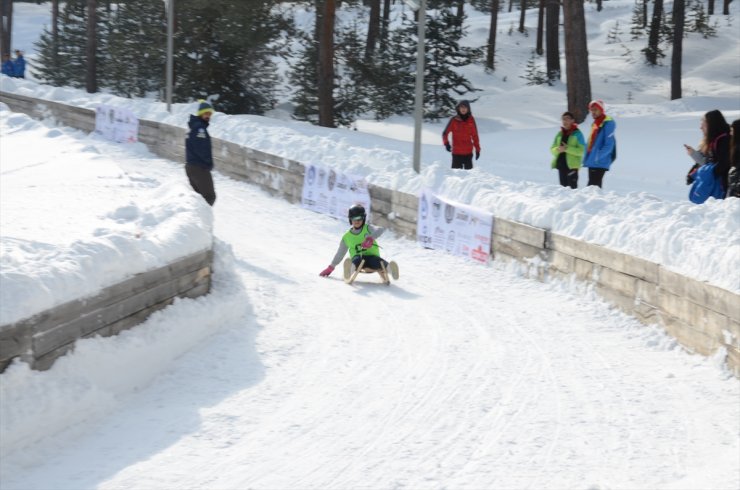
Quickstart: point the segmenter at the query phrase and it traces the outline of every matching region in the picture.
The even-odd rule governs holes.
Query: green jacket
[[[580,130],[577,127],[571,134],[568,140],[566,152],[566,163],[570,169],[580,169],[586,146],[584,137]],[[561,143],[562,137],[562,131],[559,131],[556,135],[551,147],[551,152],[553,156],[551,164],[551,168],[556,168],[559,155],[558,149]]]

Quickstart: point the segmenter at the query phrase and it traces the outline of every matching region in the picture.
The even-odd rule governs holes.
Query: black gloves
[[[445,147],[448,152],[451,152],[451,146],[448,142],[446,145],[445,143]]]
[[[480,156],[480,151],[476,151],[475,156],[475,160],[478,160]]]

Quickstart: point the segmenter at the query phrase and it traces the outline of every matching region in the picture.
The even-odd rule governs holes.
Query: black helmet
[[[366,211],[363,206],[359,204],[355,204],[349,208],[348,213],[348,219],[350,224],[352,224],[352,218],[362,217],[363,223],[366,221]]]

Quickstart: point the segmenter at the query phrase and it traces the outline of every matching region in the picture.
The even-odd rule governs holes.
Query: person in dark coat
[[[2,54],[2,63],[1,70],[2,74],[12,77],[15,76],[15,68],[12,60],[11,59],[9,54]]]
[[[733,197],[740,198],[740,119],[738,119],[733,121],[730,127],[730,167],[728,173],[728,180],[727,197]]]
[[[473,151],[475,151],[475,160],[479,158],[481,150],[479,140],[476,123],[471,111],[470,104],[466,99],[458,103],[456,107],[457,114],[450,119],[442,134],[443,143],[447,151],[452,153],[452,163],[451,168],[456,169],[473,169]],[[452,143],[450,144],[448,137],[452,134]]]
[[[723,190],[728,190],[728,174],[731,166],[730,161],[730,127],[720,110],[713,110],[705,113],[701,121],[700,126],[703,136],[698,149],[685,144],[687,154],[695,161],[695,165],[691,168],[687,177],[687,183],[692,183],[695,172],[703,165],[709,163],[715,163],[714,175],[721,180]]]
[[[208,204],[212,206],[216,200],[216,196],[211,172],[213,168],[212,148],[210,138],[207,129],[211,117],[214,111],[212,105],[205,100],[201,100],[196,115],[191,115],[188,123],[190,129],[186,141],[186,173],[193,189],[204,197]]]
[[[13,61],[13,72],[14,72],[13,76],[19,78],[25,78],[25,72],[26,62],[21,51],[19,50],[15,50],[16,57]]]

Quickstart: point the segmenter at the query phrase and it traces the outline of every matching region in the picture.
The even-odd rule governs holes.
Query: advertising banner
[[[302,207],[319,213],[326,214],[345,220],[347,216],[347,210],[353,205],[358,203],[364,206],[369,217],[370,215],[370,198],[366,181],[362,178],[353,177],[329,168],[317,165],[309,165],[306,169],[302,194]]]
[[[429,190],[425,190],[420,194],[417,233],[417,241],[426,248],[444,250],[453,255],[465,256],[478,262],[487,263],[490,253],[490,245],[493,222],[493,214],[463,204],[457,203],[435,195]]]
[[[136,142],[138,139],[138,119],[130,110],[123,108],[113,107],[105,105],[101,105],[96,108],[95,131],[108,139],[118,142]]]

